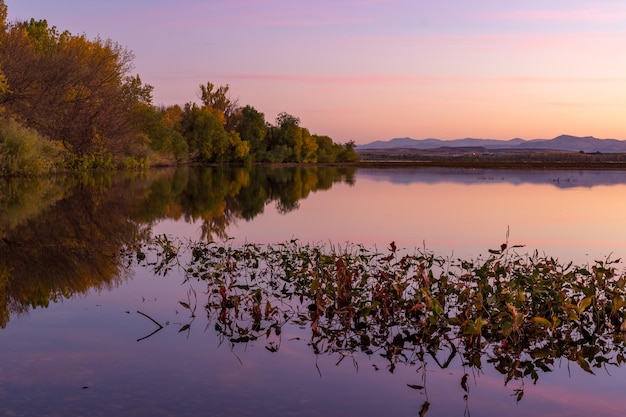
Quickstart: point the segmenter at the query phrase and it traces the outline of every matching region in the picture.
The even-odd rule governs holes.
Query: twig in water
[[[137,311],[138,314],[142,315],[150,320],[158,326],[158,328],[148,335],[141,338],[137,339],[138,342],[142,340],[146,339],[150,337],[156,333],[164,328],[162,325],[150,316],[140,311]]]

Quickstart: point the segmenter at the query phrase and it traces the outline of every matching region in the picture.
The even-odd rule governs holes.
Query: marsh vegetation
[[[181,268],[186,280],[199,280],[206,285],[207,302],[198,306],[196,297],[179,303],[195,317],[197,308],[202,308],[222,342],[231,346],[259,341],[270,352],[280,352],[283,327],[296,326],[307,329],[306,343],[314,355],[333,355],[337,361],[350,360],[358,367],[364,356],[376,355],[385,359],[387,370],[393,373],[399,362],[423,371],[424,385],[410,385],[412,389],[423,390],[427,401],[426,364],[433,361],[442,371],[453,363],[467,369],[459,384],[468,392],[468,375],[479,375],[484,367],[492,367],[502,375],[503,383],[510,386],[518,401],[522,400],[525,382],[538,383],[541,374],[549,372],[562,361],[574,364],[589,374],[621,366],[626,359],[625,330],[626,276],[615,269],[618,260],[598,261],[590,267],[579,267],[536,254],[520,255],[505,243],[490,252],[489,258],[476,260],[446,259],[429,252],[404,253],[392,241],[386,253],[374,252],[356,244],[340,247],[304,244],[294,240],[275,245],[247,244],[237,248],[227,243],[183,242],[160,236],[150,245],[126,251],[125,256],[161,275],[167,275],[172,268]],[[186,331],[192,324],[187,322],[179,331]]]

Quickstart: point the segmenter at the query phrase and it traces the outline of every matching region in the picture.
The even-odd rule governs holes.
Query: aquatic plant
[[[619,260],[605,259],[587,267],[562,264],[557,260],[537,253],[521,255],[506,243],[481,260],[450,260],[419,249],[412,253],[398,249],[393,241],[385,254],[358,245],[334,246],[303,244],[296,240],[273,245],[246,244],[236,247],[229,243],[183,242],[160,236],[152,244],[129,252],[140,263],[153,268],[156,273],[166,274],[174,267],[183,268],[186,279],[206,282],[208,298],[205,310],[220,338],[232,345],[262,340],[270,352],[280,351],[281,333],[285,326],[296,325],[310,332],[309,346],[316,355],[338,355],[339,359],[360,354],[383,357],[391,373],[399,363],[422,366],[428,361],[446,369],[454,359],[461,359],[463,366],[476,371],[488,364],[503,375],[505,384],[515,380],[522,384],[513,391],[518,401],[523,397],[523,382],[528,379],[536,383],[541,372],[551,372],[557,359],[575,363],[588,373],[609,366],[619,366],[626,360],[623,333],[625,329],[626,276],[616,270]],[[460,385],[467,392],[467,373]],[[418,390],[424,386],[408,385]]]

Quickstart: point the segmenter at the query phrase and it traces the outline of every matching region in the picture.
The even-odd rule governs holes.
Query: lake
[[[520,170],[482,170],[419,168],[256,168],[156,170],[147,172],[0,181],[0,416],[113,416],[329,416],[556,415],[620,415],[625,369],[610,361],[591,374],[565,355],[558,358],[534,380],[528,375],[507,376],[485,359],[480,367],[469,365],[448,343],[425,352],[390,358],[378,350],[328,348],[319,352],[307,324],[292,319],[266,338],[236,340],[224,336],[220,318],[206,306],[212,298],[205,281],[188,279],[184,262],[158,271],[158,253],[147,251],[143,263],[133,255],[155,237],[165,236],[185,248],[184,242],[220,242],[237,248],[248,243],[278,245],[291,241],[333,248],[348,248],[354,243],[374,252],[387,253],[392,244],[402,253],[427,252],[452,260],[482,259],[505,242],[519,253],[542,253],[565,264],[590,265],[597,260],[618,259],[626,253],[626,224],[621,218],[626,209],[626,171]],[[611,348],[620,353],[625,343],[616,335]],[[239,332],[251,323],[237,323]]]

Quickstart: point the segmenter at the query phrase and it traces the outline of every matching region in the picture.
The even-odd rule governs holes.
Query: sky
[[[231,96],[242,105],[251,105],[273,123],[281,111],[299,117],[302,125],[314,134],[327,135],[341,144],[351,140],[359,144],[398,137],[454,139],[467,137],[497,139],[548,139],[562,134],[626,140],[626,1],[580,0],[309,0],[114,0],[102,1],[68,0],[5,0],[10,20],[45,19],[60,30],[113,40],[135,53],[135,72],[144,82],[154,86],[154,104],[172,105],[198,101],[199,84],[230,85]]]

